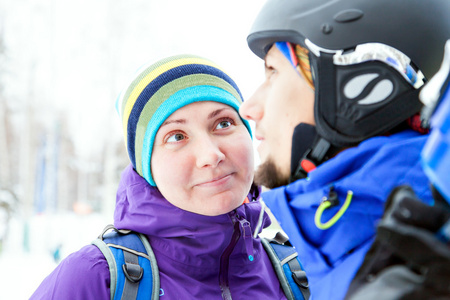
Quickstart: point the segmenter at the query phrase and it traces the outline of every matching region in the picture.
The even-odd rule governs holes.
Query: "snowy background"
[[[91,242],[112,219],[116,187],[120,173],[127,163],[119,122],[114,109],[115,99],[130,76],[142,64],[175,54],[188,53],[204,56],[221,65],[239,85],[244,98],[249,98],[263,78],[263,63],[247,48],[246,37],[251,25],[262,4],[262,0],[229,0],[225,1],[203,0],[77,0],[0,0],[0,299],[27,299],[47,274],[56,266],[58,258],[55,254],[58,248],[61,258]]]

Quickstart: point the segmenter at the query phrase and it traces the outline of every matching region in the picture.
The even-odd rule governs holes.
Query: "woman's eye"
[[[185,139],[185,136],[184,135],[180,133],[175,133],[177,134],[174,134],[168,137],[169,138],[165,141],[168,143],[178,142]]]
[[[217,126],[216,129],[221,129],[226,128],[232,125],[232,122],[228,120],[222,120],[224,121],[220,121]]]

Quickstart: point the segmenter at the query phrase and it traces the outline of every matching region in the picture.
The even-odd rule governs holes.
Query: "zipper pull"
[[[252,232],[250,224],[246,219],[242,218],[238,218],[240,224],[240,228],[242,236],[243,236],[247,254],[250,261],[254,261],[253,252],[253,245]]]

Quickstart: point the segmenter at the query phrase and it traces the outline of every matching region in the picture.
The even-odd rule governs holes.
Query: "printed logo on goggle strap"
[[[348,81],[344,87],[343,91],[345,97],[351,100],[358,98],[357,103],[361,105],[368,105],[377,103],[381,102],[386,99],[392,94],[394,87],[393,83],[388,79],[378,79],[379,74],[374,73],[370,73],[357,76]]]

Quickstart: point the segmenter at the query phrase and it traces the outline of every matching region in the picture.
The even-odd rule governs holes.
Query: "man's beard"
[[[270,157],[266,162],[262,163],[258,168],[255,173],[255,178],[254,180],[256,185],[261,185],[269,189],[273,189],[274,188],[286,185],[289,183],[289,177],[282,174],[277,167]]]

